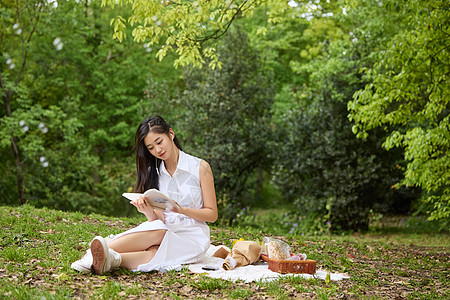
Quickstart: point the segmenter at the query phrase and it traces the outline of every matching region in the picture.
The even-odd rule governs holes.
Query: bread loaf
[[[269,258],[276,259],[286,259],[289,257],[289,253],[286,253],[286,252],[280,244],[274,241],[270,241],[270,242],[266,244],[267,252]]]

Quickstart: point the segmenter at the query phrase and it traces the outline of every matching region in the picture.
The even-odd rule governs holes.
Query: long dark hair
[[[170,126],[161,116],[153,116],[142,121],[137,130],[135,137],[135,145],[134,147],[136,155],[137,180],[134,189],[135,192],[142,193],[149,189],[154,188],[159,189],[159,169],[161,162],[161,160],[152,155],[147,148],[144,141],[145,137],[151,132],[162,134],[166,134],[170,139]],[[176,146],[181,150],[182,150],[181,146],[176,136],[173,140]]]

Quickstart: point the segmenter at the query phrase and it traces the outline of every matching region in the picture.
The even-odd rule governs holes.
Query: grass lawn
[[[0,206],[0,299],[61,299],[65,298],[122,299],[288,299],[296,298],[303,299],[450,299],[450,235],[441,233],[409,233],[391,228],[378,229],[367,234],[340,236],[325,235],[313,236],[287,235],[283,237],[291,246],[294,252],[306,253],[309,258],[317,260],[317,267],[332,272],[344,272],[350,275],[350,279],[329,283],[318,279],[308,280],[296,277],[289,277],[270,283],[255,282],[248,284],[214,279],[198,274],[192,274],[187,271],[162,273],[135,273],[124,270],[116,270],[104,276],[80,274],[70,268],[71,263],[82,256],[90,240],[97,235],[105,236],[118,233],[142,222],[144,218],[116,218],[93,214],[69,213],[46,209],[37,209],[27,205],[21,207]],[[226,228],[212,226],[211,238],[213,244],[224,244],[231,246],[232,239],[261,240],[263,236],[272,234],[266,227],[261,230],[254,228]]]

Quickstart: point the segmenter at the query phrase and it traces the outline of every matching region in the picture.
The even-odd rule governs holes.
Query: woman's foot
[[[100,275],[111,270],[113,268],[119,267],[121,263],[121,258],[120,254],[113,250],[108,248],[106,241],[100,236],[96,236],[91,243],[91,251],[93,260],[92,264],[92,268],[96,274]]]
[[[109,255],[108,254],[108,248],[106,244],[106,242],[101,236],[97,236],[92,240],[91,245],[91,251],[93,259],[92,268],[95,273],[100,275],[107,271],[105,267],[106,259]]]
[[[91,272],[92,265],[93,259],[90,250],[87,250],[85,255],[80,259],[76,261],[71,264],[71,268],[76,270],[79,272],[83,273],[87,273]]]

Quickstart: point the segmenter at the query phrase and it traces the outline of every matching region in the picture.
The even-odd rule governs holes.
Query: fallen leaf
[[[185,294],[189,293],[194,289],[190,286],[184,286],[181,288],[181,292]]]

